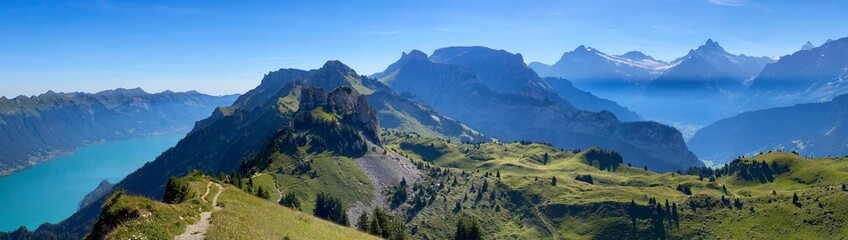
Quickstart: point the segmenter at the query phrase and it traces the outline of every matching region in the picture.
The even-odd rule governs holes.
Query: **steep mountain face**
[[[745,111],[772,107],[788,106],[800,103],[827,101],[834,97],[848,92],[848,58],[844,57],[848,54],[848,38],[843,38],[838,40],[830,41],[819,47],[797,52],[791,55],[783,57],[778,61],[765,67],[762,72],[756,77],[742,102],[742,107]]]
[[[375,111],[369,107],[367,98],[363,95],[359,95],[351,87],[339,87],[328,94],[324,89],[308,87],[301,89],[300,108],[292,115],[292,119],[265,144],[263,151],[281,152],[291,156],[297,155],[303,151],[308,154],[318,154],[326,152],[341,156],[358,157],[364,155],[368,150],[368,142],[380,147],[380,124]],[[254,157],[242,164],[241,169],[259,168],[263,169],[270,164],[271,158],[266,154],[259,154],[263,157]]]
[[[584,91],[573,86],[570,80],[559,78],[547,77],[542,79],[549,84],[557,93],[578,109],[590,111],[594,112],[609,111],[616,115],[617,118],[623,121],[637,121],[644,119],[636,113],[626,108],[619,105],[615,102],[607,99],[600,98],[589,92]]]
[[[237,108],[244,109],[249,111],[259,107],[266,103],[267,100],[272,98],[278,94],[280,90],[284,88],[288,84],[292,82],[304,79],[313,75],[316,70],[311,71],[307,71],[296,69],[280,69],[280,70],[270,72],[264,76],[261,81],[260,85],[241,96],[239,98],[231,108]]]
[[[489,141],[487,137],[455,120],[451,119],[431,110],[427,107],[399,95],[385,85],[372,78],[358,75],[354,70],[338,61],[328,61],[321,69],[306,71],[294,69],[283,69],[266,74],[258,87],[249,91],[242,96],[230,107],[216,109],[210,118],[198,122],[196,129],[201,129],[238,109],[250,110],[262,105],[276,96],[289,96],[279,99],[280,107],[295,111],[299,108],[300,88],[309,86],[322,88],[326,91],[331,91],[337,87],[344,86],[350,87],[360,94],[367,95],[372,108],[376,110],[384,128],[405,132],[413,132],[426,136],[470,142]],[[403,59],[415,58],[417,50],[403,55]],[[285,88],[289,84],[297,85],[290,88]]]
[[[381,122],[381,127],[392,130],[409,133],[415,133],[422,136],[427,137],[439,138],[462,142],[488,142],[492,139],[458,121],[434,111],[412,100],[412,96],[401,96],[394,92],[380,91],[368,96],[368,101],[371,107],[375,109]]]
[[[699,157],[721,163],[728,162],[738,156],[753,154],[772,150],[797,151],[803,156],[816,156],[820,157],[848,155],[848,141],[845,137],[848,133],[848,95],[842,95],[828,102],[805,104],[747,112],[734,117],[719,121],[698,131],[689,142],[690,147]]]
[[[543,101],[557,101],[559,105],[570,106],[574,104],[579,104],[578,109],[598,112],[604,110],[612,112],[620,119],[626,121],[642,120],[637,114],[605,99],[598,98],[584,91],[577,89],[568,81],[561,81],[555,78],[542,79],[528,66],[523,63],[523,59],[520,54],[512,54],[503,50],[496,51],[482,47],[449,47],[436,50],[429,60],[435,63],[444,63],[468,68],[478,76],[478,81],[496,92],[521,95]],[[397,62],[393,64],[394,68],[410,61],[402,58]],[[412,50],[418,54],[417,60],[427,60],[420,51]],[[422,84],[417,87],[433,88],[437,86]],[[387,81],[395,78],[383,78]],[[500,89],[496,91],[493,85]],[[395,77],[398,71],[394,70]]]
[[[623,91],[633,91],[637,90],[659,75],[668,67],[667,63],[657,60],[638,51],[633,51],[620,55],[610,55],[593,48],[581,46],[572,51],[564,53],[560,60],[550,66],[538,62],[530,63],[530,67],[534,69],[540,76],[565,78],[571,80],[577,87],[594,92]]]
[[[725,96],[731,96],[744,90],[748,80],[755,76],[768,64],[775,61],[769,57],[751,57],[744,55],[736,55],[728,53],[718,43],[708,39],[706,43],[695,50],[691,50],[687,55],[672,62],[670,68],[661,76],[650,83],[647,87],[648,91],[653,91],[662,94],[676,93],[682,95],[693,94],[713,94]]]
[[[229,105],[236,99],[235,95],[216,97],[193,92],[176,93],[168,91],[155,94],[149,94],[140,89],[115,89],[94,94],[82,93],[56,93],[51,91],[42,95],[30,97],[19,96],[13,99],[0,98],[0,176],[25,168],[60,155],[67,154],[77,148],[91,143],[145,136],[165,135],[184,133],[191,129],[194,122],[208,115],[216,107]]]
[[[653,169],[669,171],[702,164],[687,150],[680,133],[673,128],[651,122],[622,123],[612,113],[605,111],[598,113],[579,110],[554,93],[541,93],[529,91],[509,90],[494,91],[485,82],[517,82],[521,84],[500,84],[501,88],[509,85],[527,90],[528,83],[523,74],[511,75],[519,79],[501,76],[496,80],[481,80],[494,73],[478,75],[476,69],[483,71],[494,69],[520,69],[525,66],[522,62],[495,57],[512,58],[516,55],[484,48],[474,47],[460,50],[454,49],[439,51],[438,62],[421,60],[407,61],[390,82],[392,88],[399,92],[413,94],[435,110],[459,120],[484,133],[506,141],[527,140],[548,142],[562,148],[584,148],[599,146],[621,152],[625,159],[637,165],[646,165]],[[504,66],[515,63],[519,66]],[[479,58],[479,56],[491,56],[488,58]]]
[[[388,66],[385,71],[371,75],[370,77],[378,79],[381,83],[390,84],[384,81],[385,80],[393,79],[396,74],[401,66],[408,62],[412,60],[425,60],[429,57],[424,53],[418,50],[413,50],[409,53],[402,53],[400,60]]]
[[[442,63],[466,67],[474,71],[479,77],[479,81],[495,92],[516,94],[537,95],[540,97],[554,99],[555,94],[552,94],[550,86],[539,78],[537,74],[529,67],[524,62],[523,57],[519,54],[514,54],[501,50],[494,50],[483,47],[448,47],[437,49],[429,59],[429,60],[435,63]]]

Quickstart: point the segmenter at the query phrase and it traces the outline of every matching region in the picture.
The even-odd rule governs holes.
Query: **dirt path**
[[[223,186],[219,184],[215,183],[214,184],[218,189],[218,191],[212,200],[213,210],[211,211],[203,212],[200,215],[200,219],[197,223],[187,226],[183,234],[179,235],[174,238],[176,240],[187,240],[204,239],[206,238],[206,234],[209,228],[212,212],[213,211],[217,211],[222,209],[217,203],[220,195],[224,190]],[[211,182],[207,184],[206,193],[202,197],[203,201],[210,191],[210,185],[214,183]]]
[[[533,206],[534,215],[535,213],[539,219],[546,229],[550,232],[553,237],[553,239],[559,239],[559,237],[558,232],[557,232],[555,227],[550,223],[548,221],[545,216],[541,213],[537,206]]]
[[[210,187],[212,183],[213,182],[209,182],[206,186],[206,191],[202,197],[200,198],[205,202],[207,202],[206,197],[210,192]]]
[[[301,182],[294,183],[286,186],[281,189],[277,189],[278,191],[279,198],[275,201],[277,202],[279,202],[282,200],[283,194],[288,188],[298,185],[302,184],[306,184],[306,181],[304,180],[299,181]]]

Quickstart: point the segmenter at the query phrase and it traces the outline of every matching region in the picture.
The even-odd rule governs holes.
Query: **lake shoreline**
[[[4,169],[0,170],[0,178],[2,178],[13,174],[17,172],[23,171],[58,158],[70,156],[76,153],[79,149],[95,145],[102,144],[109,142],[129,140],[141,138],[161,137],[178,136],[183,136],[189,132],[189,131],[182,129],[176,132],[162,133],[152,133],[144,135],[135,136],[124,138],[120,138],[109,140],[103,139],[92,141],[86,141],[82,143],[82,145],[71,150],[57,150],[44,153],[44,156],[33,156],[27,161],[28,165],[21,167],[12,167],[8,169]]]
[[[181,135],[169,135],[167,136],[143,137],[122,140],[108,141],[98,144],[92,144],[79,148],[67,156],[57,157],[28,168],[0,178],[0,189],[5,189],[0,194],[0,201],[7,203],[0,206],[0,231],[12,231],[22,226],[32,230],[44,223],[56,223],[65,219],[78,210],[80,202],[104,180],[114,183],[118,182],[148,162],[152,161],[168,149],[176,145],[185,136]]]

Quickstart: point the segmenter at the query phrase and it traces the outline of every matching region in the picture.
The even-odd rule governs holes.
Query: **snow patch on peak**
[[[626,53],[623,55],[609,55],[594,48],[581,45],[573,51],[564,54],[563,59],[571,55],[576,55],[577,57],[584,56],[589,56],[593,55],[601,58],[615,65],[625,65],[627,66],[645,69],[655,74],[660,74],[665,69],[667,69],[667,63],[656,60],[649,56],[637,51],[633,51]]]

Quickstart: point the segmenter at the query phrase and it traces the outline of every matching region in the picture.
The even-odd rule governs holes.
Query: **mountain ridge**
[[[848,154],[848,142],[842,136],[848,135],[848,130],[844,126],[844,122],[848,120],[848,94],[844,94],[826,102],[800,104],[792,106],[764,109],[745,112],[736,116],[720,120],[698,131],[689,142],[691,149],[704,159],[708,159],[716,163],[725,163],[736,157],[771,151],[793,151],[803,155],[817,157],[840,156]]]
[[[742,110],[753,110],[771,107],[789,106],[801,103],[826,101],[842,94],[848,93],[848,86],[843,79],[848,79],[848,72],[844,69],[848,68],[848,63],[843,56],[848,55],[848,37],[836,40],[832,40],[818,47],[803,51],[799,51],[779,59],[776,63],[766,66],[761,73],[754,79],[744,98],[740,100]]]

